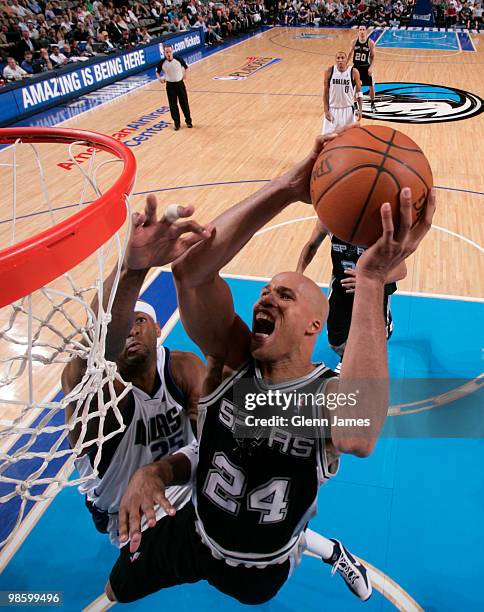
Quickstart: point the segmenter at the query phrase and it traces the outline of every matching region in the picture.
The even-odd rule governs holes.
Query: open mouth
[[[269,314],[265,312],[259,311],[254,314],[252,334],[259,339],[265,339],[269,337],[274,331],[275,327],[275,321],[273,317]]]

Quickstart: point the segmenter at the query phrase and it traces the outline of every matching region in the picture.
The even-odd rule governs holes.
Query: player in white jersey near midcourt
[[[79,488],[98,531],[108,534],[111,542],[119,547],[118,522],[121,499],[133,474],[141,467],[168,456],[176,463],[187,460],[194,470],[197,459],[197,445],[194,434],[197,417],[197,406],[205,371],[204,363],[193,353],[170,350],[157,344],[161,332],[154,307],[138,298],[144,281],[151,267],[169,264],[195,243],[210,236],[209,232],[193,220],[182,219],[193,214],[193,207],[171,206],[159,221],[156,216],[156,198],[150,194],[143,213],[133,214],[133,226],[112,309],[112,319],[108,329],[105,351],[107,360],[115,362],[123,379],[134,386],[117,404],[125,430],[112,436],[120,427],[113,408],[108,408],[102,432],[104,442],[99,443],[99,418],[90,417],[84,432],[79,421],[69,434],[71,448],[81,443],[86,445],[75,463],[80,476],[87,478]],[[75,357],[64,369],[62,383],[64,394],[69,392],[82,380],[87,362]],[[171,505],[179,510],[190,500],[191,488],[174,482],[167,492]],[[108,300],[117,271],[116,266],[103,285],[104,301]],[[146,245],[156,241],[156,246],[149,258],[140,256]],[[66,423],[72,418],[76,406],[70,405],[66,408]],[[124,389],[123,384],[115,380],[115,390],[119,395]],[[156,512],[156,518],[161,518],[165,511],[162,503]],[[99,408],[94,399],[89,406],[90,414]],[[155,515],[147,515],[149,521],[156,523]],[[179,223],[172,222],[181,216]]]
[[[324,97],[324,117],[322,129],[322,134],[328,134],[333,132],[337,129],[344,127],[362,119],[362,94],[361,90],[360,77],[357,69],[348,65],[348,59],[345,51],[339,51],[336,55],[336,63],[325,71]],[[358,110],[355,114],[355,99],[358,106]]]

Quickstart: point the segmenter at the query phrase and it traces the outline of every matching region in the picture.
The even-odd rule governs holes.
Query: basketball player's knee
[[[105,586],[105,593],[110,602],[117,602],[118,600],[115,595],[112,589],[110,581],[109,580]]]

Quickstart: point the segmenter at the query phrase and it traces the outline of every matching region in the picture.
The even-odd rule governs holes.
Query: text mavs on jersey
[[[468,119],[477,116],[483,111],[484,101],[477,95],[457,88],[423,83],[410,83],[384,82],[375,84],[375,93],[376,111],[370,112],[369,102],[365,101],[363,108],[363,116],[367,118],[393,122],[416,123],[438,123]]]

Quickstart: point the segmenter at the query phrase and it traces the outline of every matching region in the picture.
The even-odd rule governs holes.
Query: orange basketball
[[[424,154],[414,141],[404,134],[392,128],[382,126],[352,127],[326,145],[315,163],[311,177],[311,200],[324,226],[342,240],[361,246],[370,246],[382,235],[382,227],[380,213],[381,205],[386,202],[391,203],[395,230],[399,223],[399,193],[405,186],[412,189],[413,209],[413,224],[421,217],[425,209],[427,197],[433,185],[432,171]]]

